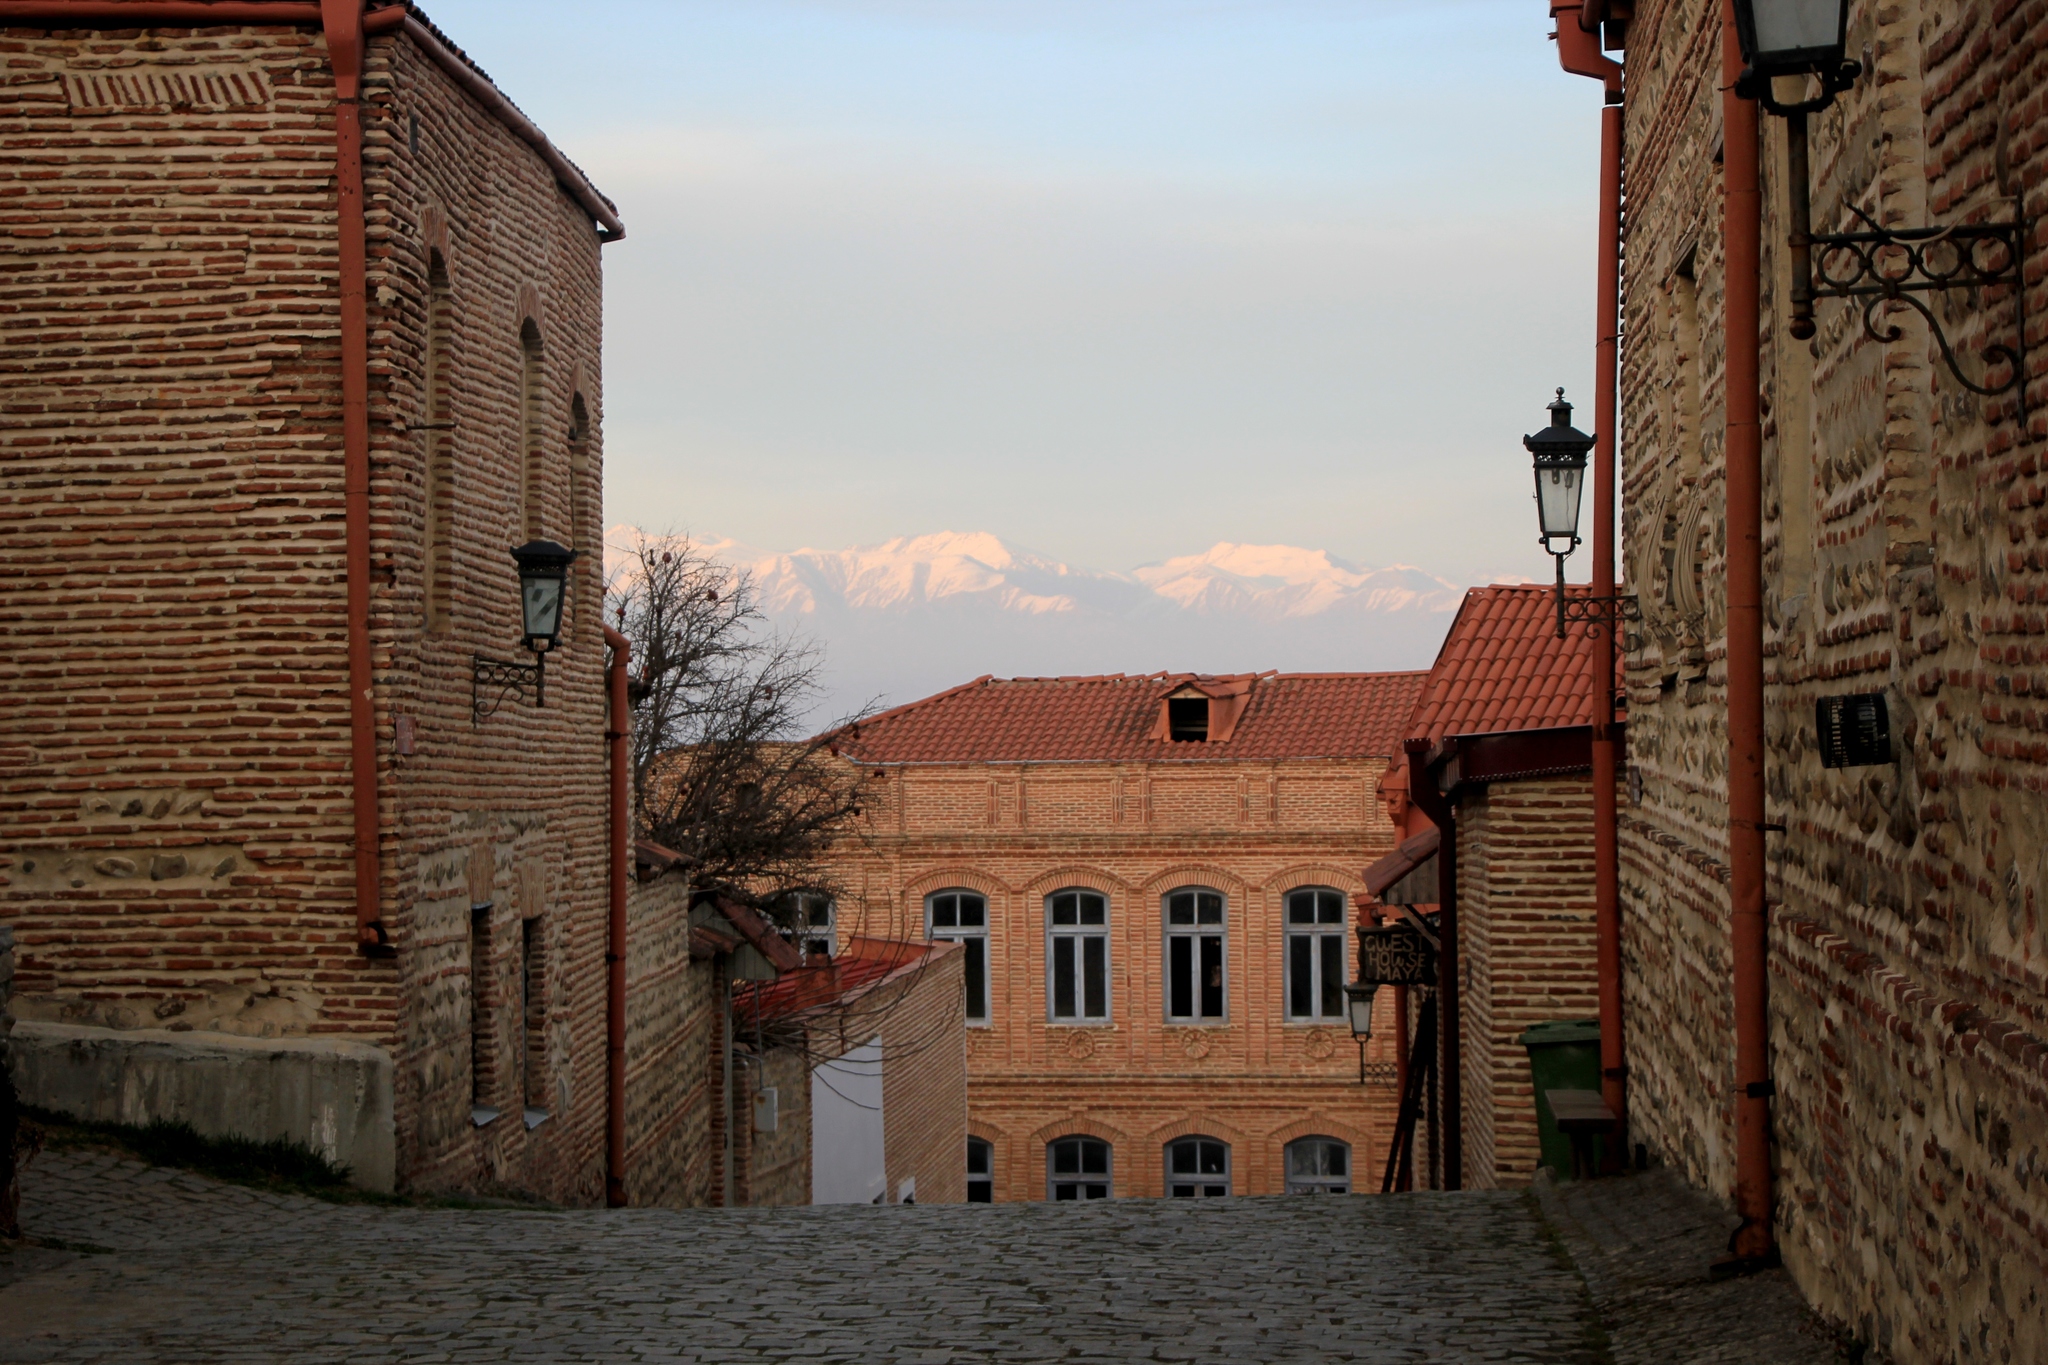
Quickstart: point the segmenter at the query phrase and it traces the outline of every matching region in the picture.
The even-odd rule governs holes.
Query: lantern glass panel
[[[1583,466],[1549,464],[1537,466],[1536,475],[1540,522],[1544,537],[1571,540],[1576,539],[1580,505]]]
[[[540,640],[552,641],[559,633],[563,602],[564,577],[560,572],[544,573],[522,577],[522,595],[524,619],[524,633],[529,641]]]
[[[1761,70],[1787,70],[1830,59],[1840,60],[1848,0],[1749,0],[1754,49],[1750,59]]]
[[[1372,1031],[1372,1014],[1378,986],[1355,983],[1347,989],[1347,1002],[1350,1027],[1355,1038],[1368,1038]]]

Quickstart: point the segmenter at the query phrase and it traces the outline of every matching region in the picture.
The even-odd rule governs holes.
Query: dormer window
[[[1189,742],[1206,743],[1209,736],[1209,722],[1210,702],[1206,696],[1170,697],[1167,702],[1170,739],[1175,742]]]

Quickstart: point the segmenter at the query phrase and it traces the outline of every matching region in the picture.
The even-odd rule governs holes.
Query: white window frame
[[[1110,930],[1110,899],[1106,893],[1082,885],[1059,888],[1045,897],[1046,943],[1046,1018],[1052,1023],[1066,1025],[1097,1025],[1109,1023],[1113,1014]],[[1070,958],[1074,972],[1075,1011],[1070,1014],[1058,1014],[1057,973],[1063,950]],[[1101,954],[1101,1011],[1089,1013],[1087,995],[1087,957],[1092,946]],[[1070,897],[1075,899],[1076,922],[1070,924],[1056,924],[1056,903]],[[1082,917],[1090,900],[1100,903],[1101,915],[1100,923],[1085,922]]]
[[[1168,1023],[1209,1027],[1229,1023],[1230,954],[1229,947],[1229,897],[1219,889],[1205,885],[1191,884],[1172,888],[1161,897],[1163,1007]],[[1217,963],[1220,975],[1218,1013],[1210,1014],[1202,1012],[1202,938],[1218,939]],[[1188,966],[1193,975],[1191,1013],[1175,1013],[1175,941],[1188,941]],[[1183,924],[1174,922],[1174,898],[1185,895],[1194,895],[1193,921]],[[1200,896],[1214,896],[1219,903],[1219,919],[1206,923],[1202,921]]]
[[[1341,1022],[1348,1016],[1343,986],[1348,977],[1346,946],[1349,906],[1345,892],[1321,884],[1290,888],[1282,897],[1284,933],[1282,975],[1283,1011],[1288,1022],[1301,1024]],[[1297,954],[1305,951],[1309,974],[1310,1011],[1297,1010],[1296,977]],[[1314,918],[1298,924],[1294,917],[1296,897],[1309,897]],[[1323,918],[1326,897],[1335,898],[1335,920]]]
[[[1202,1134],[1190,1134],[1172,1140],[1163,1145],[1162,1158],[1165,1177],[1164,1190],[1168,1198],[1228,1197],[1233,1194],[1231,1145],[1223,1140]],[[1175,1169],[1176,1149],[1193,1149],[1198,1170],[1191,1173],[1177,1173]],[[1221,1173],[1200,1169],[1204,1146],[1221,1150]]]
[[[1353,1145],[1345,1141],[1323,1135],[1306,1135],[1288,1142],[1283,1149],[1283,1172],[1286,1193],[1291,1194],[1347,1194],[1353,1191],[1356,1172]],[[1340,1176],[1326,1173],[1296,1175],[1295,1166],[1296,1150],[1312,1143],[1341,1150],[1344,1154],[1345,1174]]]
[[[1113,1142],[1085,1133],[1072,1133],[1047,1141],[1046,1148],[1047,1202],[1086,1202],[1096,1199],[1115,1198],[1114,1179],[1115,1153]],[[1055,1170],[1057,1148],[1068,1142],[1099,1144],[1104,1151],[1104,1169],[1099,1180],[1089,1178],[1087,1173],[1077,1171],[1063,1179]],[[1060,1199],[1058,1191],[1062,1184],[1078,1186],[1083,1191],[1066,1200]],[[1092,1195],[1085,1193],[1086,1188],[1100,1185],[1102,1193]],[[1085,1146],[1078,1151],[1085,1153]]]
[[[967,1139],[967,1203],[994,1203],[994,1171],[995,1159],[993,1142],[970,1134]],[[973,1168],[973,1159],[977,1148],[985,1155],[987,1169],[983,1172],[976,1172]],[[978,1200],[974,1197],[977,1185],[986,1190],[986,1197]]]
[[[951,886],[928,893],[924,898],[927,941],[961,942],[968,954],[963,969],[966,978],[967,1026],[984,1028],[993,1026],[992,973],[990,969],[989,896],[970,887]],[[963,926],[958,923],[961,906],[957,899],[953,907],[955,923],[949,926],[937,923],[938,902],[947,897],[973,897],[980,905],[981,923],[977,926]],[[977,946],[980,959],[978,971],[980,992],[984,1013],[978,1017],[970,1011],[975,992],[977,967],[975,960]]]
[[[836,928],[836,899],[819,892],[797,892],[790,895],[795,944],[804,960],[809,962],[819,950],[817,946],[822,941],[822,955],[827,959],[839,956],[839,946]],[[818,902],[823,902],[824,916],[822,922],[812,919],[812,912]]]

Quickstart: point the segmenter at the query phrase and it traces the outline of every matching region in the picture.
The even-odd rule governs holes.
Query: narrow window
[[[976,892],[954,889],[935,893],[927,898],[927,937],[934,941],[953,941],[962,943],[966,951],[965,972],[966,1018],[970,1024],[987,1025],[989,1021],[988,926],[986,898]]]
[[[472,1122],[480,1128],[498,1117],[499,1109],[493,1102],[497,1094],[496,1055],[492,1010],[494,992],[490,988],[493,967],[491,949],[491,917],[494,903],[481,902],[472,904],[471,918],[469,975],[471,1018]]]
[[[967,1173],[967,1203],[993,1203],[993,1144],[983,1139],[971,1137],[967,1141],[966,1165]]]
[[[1103,1140],[1085,1136],[1068,1136],[1048,1143],[1048,1197],[1055,1201],[1072,1201],[1108,1199],[1112,1191],[1111,1146]]]
[[[1347,1194],[1351,1191],[1350,1172],[1350,1146],[1340,1140],[1321,1137],[1305,1137],[1291,1143],[1285,1148],[1286,1188],[1288,1194]]]
[[[570,429],[568,435],[569,469],[569,495],[571,519],[571,548],[588,551],[591,547],[591,508],[592,484],[589,474],[589,415],[584,396],[579,392],[572,397]],[[600,585],[602,556],[586,553],[583,559],[572,565],[565,608],[568,613],[569,629],[579,636],[590,632],[583,622],[597,619],[595,609],[586,614],[577,609],[586,594],[582,590],[587,583],[593,590]],[[594,602],[597,595],[593,592],[588,595]]]
[[[537,916],[521,920],[521,996],[523,1088],[526,1127],[532,1129],[548,1117],[546,1050],[546,973],[544,920]]]
[[[1327,888],[1302,888],[1289,892],[1286,898],[1287,1017],[1297,1020],[1341,1019],[1347,1011],[1343,988],[1346,975],[1345,898],[1342,892]]]
[[[1221,893],[1206,888],[1180,888],[1166,896],[1167,1015],[1174,1021],[1221,1020],[1225,1014],[1225,901]]]
[[[1048,990],[1050,1017],[1055,1020],[1078,1021],[1103,1021],[1109,1018],[1107,898],[1097,892],[1069,888],[1048,896]]]
[[[523,320],[520,334],[521,352],[520,379],[521,501],[524,535],[529,540],[544,536],[545,460],[545,436],[541,429],[540,414],[543,405],[542,342],[539,330],[532,318]]]
[[[1206,1137],[1186,1137],[1167,1144],[1165,1149],[1167,1194],[1174,1198],[1223,1197],[1231,1194],[1230,1171],[1230,1150],[1226,1143]]]
[[[425,451],[423,591],[426,629],[437,632],[448,629],[452,565],[452,409],[450,375],[451,290],[445,259],[438,250],[430,252],[423,404]]]
[[[1167,703],[1170,740],[1177,742],[1206,742],[1208,737],[1209,717],[1209,699],[1204,696],[1169,698]]]

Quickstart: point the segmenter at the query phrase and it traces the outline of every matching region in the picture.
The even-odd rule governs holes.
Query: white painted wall
[[[811,1080],[812,1120],[812,1203],[817,1204],[876,1203],[885,1200],[887,1190],[883,1112],[882,1046],[879,1036],[814,1070]]]

